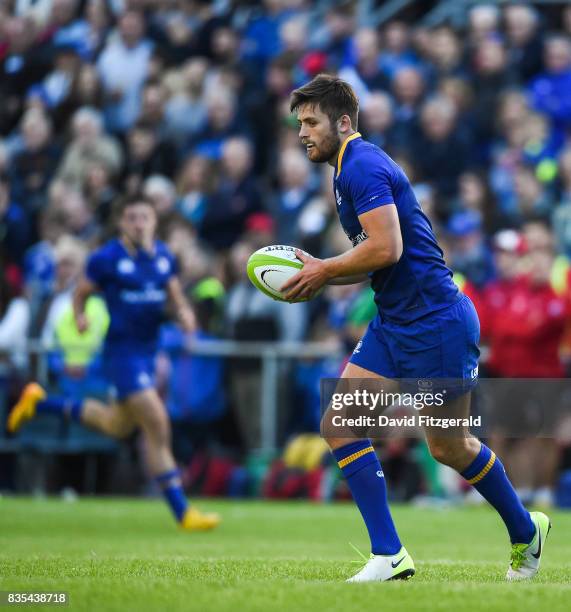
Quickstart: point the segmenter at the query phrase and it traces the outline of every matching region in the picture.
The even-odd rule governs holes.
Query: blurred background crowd
[[[183,285],[198,314],[197,340],[320,341],[335,347],[326,359],[280,360],[277,376],[280,444],[293,433],[318,431],[320,376],[335,376],[375,312],[371,291],[365,286],[335,287],[311,303],[290,305],[269,300],[249,284],[244,270],[249,253],[272,242],[296,245],[319,257],[335,255],[350,246],[337,221],[329,167],[311,165],[298,141],[296,119],[288,111],[288,94],[320,72],[336,73],[353,85],[360,99],[359,132],[384,149],[406,170],[424,210],[431,220],[458,285],[475,301],[482,323],[483,356],[481,376],[543,378],[567,376],[570,364],[571,244],[571,6],[561,3],[458,3],[452,19],[437,19],[439,9],[450,2],[406,2],[389,20],[378,13],[384,3],[289,0],[0,0],[0,375],[3,411],[39,364],[25,349],[29,338],[48,344],[47,373],[51,386],[69,394],[105,394],[96,353],[109,323],[103,302],[93,297],[88,304],[89,334],[78,336],[69,310],[71,294],[90,250],[114,234],[114,204],[121,195],[142,191],[156,203],[162,237],[178,257]],[[175,450],[183,462],[195,457],[196,445],[236,449],[242,459],[260,446],[260,360],[193,356],[184,351],[185,339],[175,325],[166,324],[157,374],[174,424]],[[423,452],[415,443],[394,443],[383,448],[390,475],[393,458],[397,494],[404,498],[443,488],[432,482]],[[570,460],[565,439],[550,444],[551,461],[541,474],[521,474],[520,491],[536,491],[546,503]],[[17,471],[7,454],[4,487],[18,487]]]

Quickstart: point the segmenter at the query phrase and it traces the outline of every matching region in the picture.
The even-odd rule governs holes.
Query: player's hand
[[[279,290],[285,294],[284,299],[289,302],[295,302],[308,300],[315,296],[319,291],[330,279],[329,273],[323,260],[305,254],[296,248],[296,257],[303,262],[304,266],[299,272],[285,283]]]
[[[89,322],[84,312],[80,314],[76,315],[75,319],[78,332],[81,334],[85,333],[88,330],[89,326]]]
[[[185,332],[190,333],[196,331],[197,324],[195,315],[193,311],[189,308],[181,308],[178,313],[178,319],[181,326]]]

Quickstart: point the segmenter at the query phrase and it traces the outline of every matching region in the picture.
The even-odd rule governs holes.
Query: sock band
[[[173,479],[180,479],[180,474],[179,470],[175,468],[159,475],[154,479],[163,489],[172,486]]]
[[[162,490],[162,494],[174,515],[177,521],[181,522],[188,508],[188,503],[181,485],[179,470],[175,468],[156,476],[155,480]]]
[[[358,451],[339,461],[338,462],[339,467],[342,468],[356,460],[366,454],[371,452],[374,453],[374,449],[372,446],[368,446],[368,447]]]
[[[472,478],[466,478],[467,482],[472,485],[478,482],[484,478],[492,468],[496,460],[496,456],[494,452],[490,450],[491,454],[490,458],[484,467],[477,475]]]

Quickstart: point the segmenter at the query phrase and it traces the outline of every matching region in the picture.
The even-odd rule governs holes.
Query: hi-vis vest
[[[84,334],[80,334],[77,329],[74,318],[71,304],[65,309],[56,326],[55,335],[57,344],[63,354],[65,366],[70,367],[87,367],[101,347],[109,326],[110,318],[104,300],[97,296],[90,296],[86,302],[85,313],[90,325]]]

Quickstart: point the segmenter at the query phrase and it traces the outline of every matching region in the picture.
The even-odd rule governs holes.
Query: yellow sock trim
[[[483,479],[491,469],[496,459],[495,453],[491,450],[491,455],[489,461],[479,473],[471,479],[467,479],[468,483],[473,485]]]
[[[354,461],[360,457],[371,452],[375,452],[373,447],[371,446],[356,452],[352,454],[338,462],[339,467],[342,468]]]

